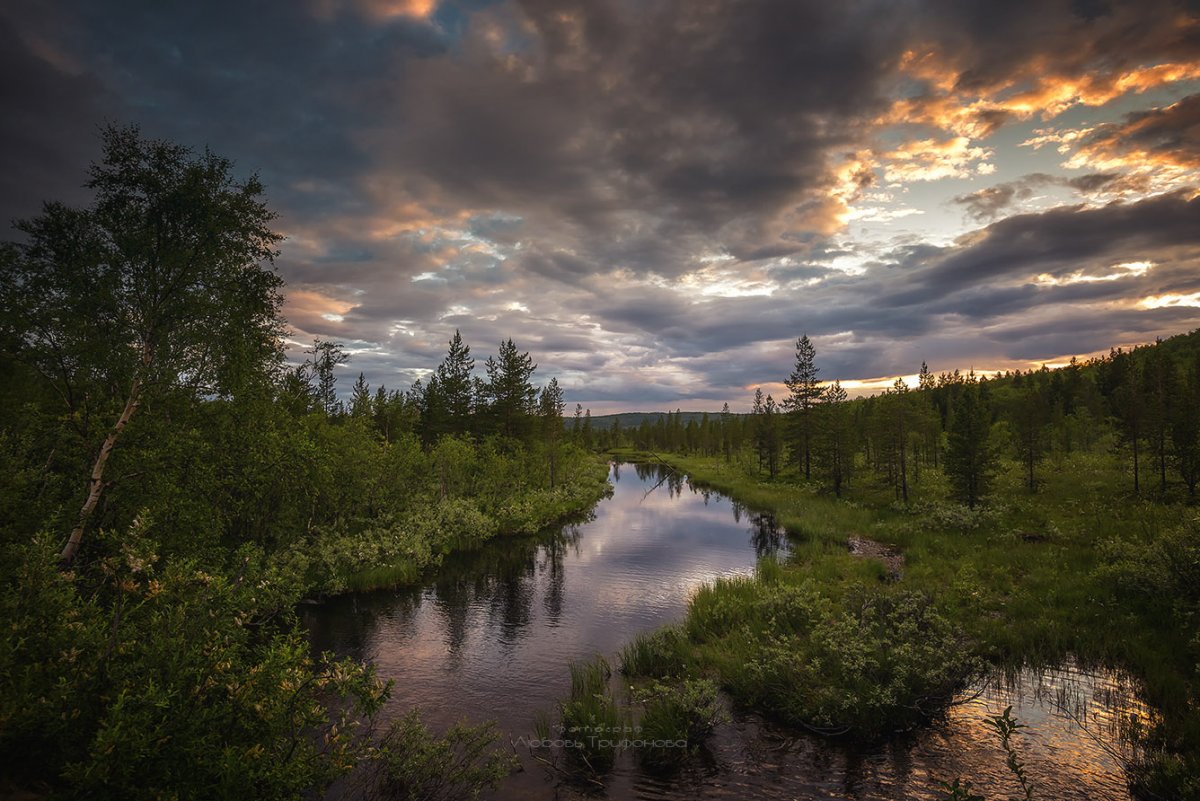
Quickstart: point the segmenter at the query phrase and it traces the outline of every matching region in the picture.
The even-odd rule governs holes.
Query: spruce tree
[[[990,412],[982,396],[979,385],[972,377],[963,388],[952,411],[945,462],[946,469],[955,498],[975,508],[987,493],[993,473],[995,455],[990,440]]]
[[[823,418],[815,444],[815,455],[817,463],[822,467],[837,497],[841,497],[843,490],[851,475],[854,453],[854,428],[846,391],[840,385],[840,381],[835,381],[826,391],[820,413]]]
[[[1179,397],[1173,408],[1170,431],[1173,462],[1187,489],[1189,497],[1195,499],[1197,485],[1200,480],[1200,356],[1199,354],[1182,382]]]
[[[434,373],[437,383],[437,418],[435,422],[438,435],[446,433],[459,434],[468,432],[473,408],[474,384],[473,380],[474,360],[471,356],[469,347],[463,340],[457,328],[450,341],[447,354]]]
[[[815,410],[821,401],[823,391],[817,377],[819,370],[815,363],[815,349],[806,334],[796,342],[795,364],[785,383],[790,393],[782,405],[788,413],[791,423],[793,444],[792,448],[793,460],[801,466],[806,480],[811,478],[811,464],[812,442],[816,426]]]
[[[757,459],[757,469],[761,472],[766,460],[766,429],[764,417],[764,400],[765,396],[760,386],[755,392],[752,407],[752,411],[754,446]]]
[[[1046,398],[1040,388],[1032,383],[1022,389],[1017,396],[1010,413],[1018,454],[1025,468],[1027,489],[1032,493],[1037,490],[1036,466],[1043,456],[1046,448],[1046,430],[1049,420]]]
[[[305,352],[309,355],[309,374],[314,382],[313,392],[319,407],[330,417],[336,417],[342,413],[342,405],[336,395],[336,368],[347,361],[349,357],[344,353],[342,344],[316,339],[312,348]]]
[[[538,413],[548,454],[549,476],[550,488],[556,487],[558,457],[558,447],[563,427],[562,420],[564,405],[563,393],[555,377],[551,379],[538,396]]]
[[[516,437],[524,433],[529,418],[534,409],[537,393],[530,380],[537,366],[527,352],[521,353],[510,338],[500,343],[498,358],[489,357],[485,365],[487,377],[485,392],[488,403],[488,411],[499,433],[508,437]]]
[[[350,408],[350,415],[355,418],[366,419],[371,417],[373,409],[372,397],[364,375],[361,371],[352,389]]]

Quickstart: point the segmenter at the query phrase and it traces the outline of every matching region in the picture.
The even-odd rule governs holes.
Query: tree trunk
[[[87,497],[81,509],[76,523],[60,555],[60,562],[64,565],[71,565],[79,550],[84,531],[98,503],[104,488],[103,474],[109,457],[124,429],[140,403],[141,383],[140,378],[135,377],[125,406],[120,416],[106,437],[95,460],[89,481]]]

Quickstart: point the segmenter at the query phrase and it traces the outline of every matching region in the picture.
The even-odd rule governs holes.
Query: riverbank
[[[452,553],[476,548],[497,537],[530,534],[586,516],[596,503],[611,494],[607,460],[597,456],[553,489],[531,489],[507,498],[503,504],[490,506],[473,499],[445,499],[413,510],[397,519],[385,520],[361,532],[326,541],[317,556],[321,561],[315,590],[325,596],[415,585]]]
[[[1021,489],[1019,466],[1005,466],[990,505],[974,511],[948,501],[942,475],[928,470],[906,507],[867,482],[840,500],[788,475],[771,481],[740,460],[622,451],[618,457],[662,462],[687,475],[692,484],[717,489],[755,510],[772,514],[794,537],[788,563],[761,568],[755,580],[717,582],[694,595],[684,627],[690,648],[678,668],[699,674],[715,674],[737,700],[793,723],[822,728],[812,715],[844,728],[863,704],[812,704],[813,695],[855,696],[858,673],[847,674],[836,666],[819,674],[783,675],[784,665],[772,657],[771,643],[786,641],[794,654],[847,665],[847,656],[827,642],[810,643],[808,626],[821,615],[798,614],[796,626],[761,626],[753,622],[766,616],[777,621],[785,608],[800,606],[810,610],[846,600],[929,598],[933,613],[956,634],[943,642],[942,660],[965,653],[987,664],[1011,668],[1057,664],[1071,657],[1087,663],[1121,666],[1145,682],[1147,700],[1162,712],[1163,724],[1146,739],[1156,765],[1144,780],[1180,799],[1195,791],[1196,751],[1200,730],[1195,704],[1197,643],[1190,626],[1195,594],[1196,524],[1194,508],[1145,502],[1124,493],[1120,466],[1106,454],[1078,454],[1062,458],[1047,471],[1043,490],[1035,496]],[[886,675],[904,667],[886,654],[906,651],[903,630],[876,628],[858,644],[881,655],[874,665]],[[891,584],[883,561],[855,556],[848,545],[851,537],[866,537],[904,555],[903,578]],[[902,707],[903,693],[897,693],[884,706]]]

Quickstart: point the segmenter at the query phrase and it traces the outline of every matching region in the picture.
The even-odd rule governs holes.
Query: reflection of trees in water
[[[563,527],[558,536],[549,537],[543,546],[541,562],[539,566],[540,572],[547,576],[547,585],[543,599],[543,606],[550,622],[557,624],[561,617],[565,596],[565,580],[564,557],[569,552],[579,553],[580,530],[577,525]]]
[[[662,479],[666,472],[665,468],[661,465],[653,463],[635,462],[633,466],[636,476],[643,482],[653,481],[656,482]]]
[[[328,599],[319,606],[303,606],[300,610],[300,617],[314,651],[319,652],[329,651],[361,661],[374,657],[367,651],[381,619],[399,619],[408,627],[420,608],[422,597],[421,588],[405,588],[395,590],[346,595]]]
[[[553,623],[562,616],[566,593],[564,559],[569,553],[579,553],[580,533],[579,524],[572,524],[532,537],[498,537],[477,550],[456,552],[446,557],[431,583],[426,586],[348,595],[330,599],[318,607],[302,606],[299,611],[314,651],[330,651],[360,660],[372,658],[370,648],[383,621],[390,622],[389,629],[416,632],[416,616],[425,597],[430,594],[448,650],[448,665],[452,670],[463,651],[473,627],[480,626],[479,612],[486,613],[486,624],[500,628],[500,643],[516,643],[530,627],[539,593],[545,613]],[[539,576],[545,576],[544,587],[539,588]]]
[[[647,489],[647,494],[661,486],[665,486],[670,497],[675,498],[680,497],[685,486],[694,492],[696,490],[686,476],[678,471],[661,464],[655,463],[633,462],[633,467],[639,480],[650,485]]]
[[[783,528],[778,525],[771,514],[749,513],[748,518],[751,541],[758,558],[774,556],[782,550],[786,543],[786,536]],[[739,515],[735,511],[735,520]]]
[[[548,615],[556,619],[561,615],[565,599],[564,556],[573,548],[578,550],[579,534],[577,524],[556,529],[536,537],[501,537],[491,541],[478,550],[453,554],[445,560],[434,583],[437,594],[437,607],[443,618],[448,635],[448,645],[452,654],[461,649],[471,628],[471,609],[486,608],[489,622],[500,627],[500,642],[513,643],[519,640],[532,621],[539,573],[547,576],[543,605]]]
[[[614,485],[618,483],[620,479],[620,468],[622,463],[613,461],[612,466],[612,481]]]

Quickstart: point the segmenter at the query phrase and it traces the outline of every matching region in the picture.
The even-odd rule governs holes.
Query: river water
[[[751,573],[761,557],[787,558],[788,538],[768,516],[754,514],[720,494],[691,486],[684,477],[656,466],[624,464],[612,466],[613,497],[601,502],[589,519],[536,537],[496,539],[477,551],[454,554],[422,588],[342,596],[303,611],[314,648],[374,661],[381,676],[396,681],[385,718],[419,705],[432,728],[442,730],[460,718],[497,721],[506,738],[534,738],[534,715],[551,710],[569,691],[568,663],[602,653],[616,666],[615,653],[636,634],[682,620],[690,593],[716,577]],[[1066,664],[1052,670],[993,677],[969,690],[943,721],[875,747],[851,747],[780,729],[751,714],[735,713],[691,766],[668,778],[644,774],[631,759],[621,759],[601,790],[567,784],[517,746],[523,769],[509,777],[491,797],[501,801],[584,797],[620,799],[857,799],[861,801],[938,798],[936,780],[965,776],[990,798],[1017,795],[995,737],[982,720],[1012,704],[1014,716],[1030,726],[1015,739],[1040,798],[1115,801],[1129,799],[1119,762],[1129,754],[1120,733],[1131,719],[1148,720],[1149,712],[1138,700],[1134,681],[1118,673]]]

